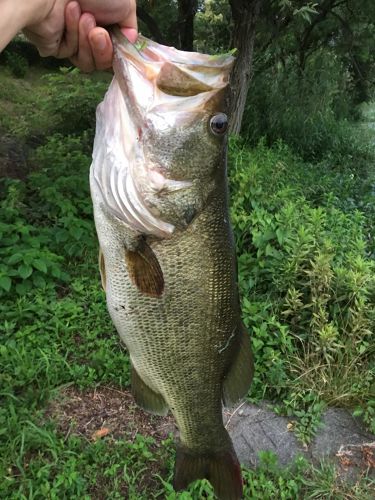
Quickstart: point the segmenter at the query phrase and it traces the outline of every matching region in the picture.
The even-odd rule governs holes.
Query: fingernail
[[[97,49],[99,50],[103,50],[106,48],[107,44],[107,40],[105,35],[103,34],[97,34],[93,39],[94,44]]]
[[[122,28],[121,30],[124,35],[126,36],[129,41],[130,42],[134,44],[137,41],[138,37],[138,33],[136,29],[132,28]]]

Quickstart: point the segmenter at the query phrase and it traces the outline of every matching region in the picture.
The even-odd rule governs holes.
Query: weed
[[[96,107],[103,97],[108,84],[108,79],[103,76],[103,80],[95,80],[86,76],[81,74],[78,69],[69,68],[61,68],[59,73],[52,73],[44,77],[47,83],[45,94],[40,96],[39,102],[43,111],[53,118],[52,131],[68,134],[80,135],[84,132],[88,132],[92,138],[95,126]]]
[[[11,53],[7,51],[5,53],[6,63],[13,75],[17,78],[24,78],[29,68],[28,60],[20,54],[15,53]]]
[[[303,430],[301,436],[304,441],[315,432],[316,411],[307,410],[303,398],[295,398],[295,394],[315,393],[318,402],[350,407],[370,404],[374,373],[371,367],[373,351],[370,337],[375,328],[373,306],[375,294],[374,263],[368,256],[368,241],[366,235],[366,216],[358,211],[346,212],[327,199],[324,205],[316,207],[304,195],[304,181],[298,170],[305,171],[306,167],[283,146],[279,145],[273,150],[265,149],[262,143],[256,150],[239,149],[237,142],[230,173],[233,198],[232,215],[238,248],[239,280],[244,320],[251,333],[256,362],[256,373],[252,396],[286,399],[305,422],[301,424],[304,429],[311,422],[311,431]]]

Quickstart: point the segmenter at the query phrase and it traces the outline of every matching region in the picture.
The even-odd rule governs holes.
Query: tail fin
[[[208,479],[212,485],[219,500],[238,500],[242,498],[243,492],[243,486],[240,465],[232,445],[225,450],[210,454],[199,455],[180,445],[177,450],[174,479],[174,488],[177,490],[186,489],[190,483],[198,479]]]

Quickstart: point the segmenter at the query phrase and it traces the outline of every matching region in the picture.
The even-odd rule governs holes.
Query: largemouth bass
[[[176,419],[180,434],[176,458],[174,485],[176,489],[184,489],[195,479],[208,478],[220,499],[234,500],[242,497],[242,481],[240,467],[229,436],[222,422],[222,404],[231,405],[247,394],[252,378],[253,368],[249,337],[242,326],[236,276],[235,248],[229,220],[226,168],[227,125],[226,98],[233,58],[229,55],[215,56],[184,52],[160,45],[141,37],[133,47],[118,30],[113,32],[115,77],[97,113],[97,127],[90,178],[95,221],[100,247],[100,270],[110,315],[130,354],[132,391],[139,406],[155,414],[164,415],[170,410]]]

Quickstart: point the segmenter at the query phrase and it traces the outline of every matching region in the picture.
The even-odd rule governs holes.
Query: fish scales
[[[210,83],[203,92],[186,97],[200,85],[194,81],[187,91],[181,91],[184,73],[179,70],[177,82],[181,99],[188,100],[194,106],[179,120],[166,125],[164,117],[177,109],[155,83],[147,88],[151,94],[142,94],[141,103],[133,85],[134,67],[128,68],[127,57],[137,67],[139,73],[162,72],[164,66],[176,53],[147,40],[145,54],[138,54],[118,32],[114,38],[116,53],[115,80],[98,112],[98,125],[90,178],[95,220],[101,252],[101,270],[110,316],[129,352],[132,366],[132,387],[137,403],[153,413],[165,414],[169,409],[175,417],[180,433],[180,442],[177,452],[175,475],[175,488],[185,488],[192,480],[205,477],[211,481],[220,499],[240,499],[242,492],[240,469],[229,437],[222,423],[222,400],[232,403],[246,394],[252,378],[252,362],[248,336],[241,323],[233,236],[229,221],[226,170],[226,140],[223,134],[213,134],[209,129],[213,117],[224,110],[224,92],[228,82],[221,75],[222,70],[216,61],[217,89],[213,84],[212,69],[209,65]],[[150,53],[159,66],[145,68]],[[227,75],[231,64],[227,57],[222,64]],[[202,66],[210,56],[195,55]],[[169,92],[173,82],[173,71],[169,68]],[[125,130],[114,130],[113,121],[121,124]],[[132,127],[128,139],[120,134],[126,133],[127,127]],[[152,111],[156,100],[160,110]],[[180,52],[177,57],[184,58],[186,53]],[[131,166],[137,164],[131,176]],[[149,122],[153,112],[154,123]]]

